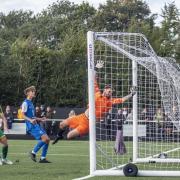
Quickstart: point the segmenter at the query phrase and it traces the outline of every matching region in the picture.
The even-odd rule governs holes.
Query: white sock
[[[32,149],[32,154],[37,154],[33,151]]]
[[[46,157],[42,157],[40,158],[41,160],[46,159]]]

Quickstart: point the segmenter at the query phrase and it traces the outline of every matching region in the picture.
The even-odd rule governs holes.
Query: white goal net
[[[169,175],[180,175],[180,120],[180,68],[174,59],[168,58],[158,57],[147,40],[142,34],[132,33],[102,33],[88,32],[88,68],[89,90],[90,132],[90,145],[91,173],[95,175],[125,175],[129,176],[142,175],[158,176]],[[136,94],[124,102],[120,102],[119,98],[123,98],[129,94],[132,87],[136,90]],[[112,89],[112,96],[107,98],[104,93],[104,89]],[[99,87],[100,93],[100,97],[96,97],[97,89],[94,89],[94,83]],[[125,169],[128,164],[136,166],[131,166]],[[134,172],[137,166],[139,172]],[[101,114],[97,117],[98,112]]]

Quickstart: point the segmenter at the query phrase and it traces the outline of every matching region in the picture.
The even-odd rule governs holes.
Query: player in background
[[[34,86],[30,86],[24,90],[25,96],[26,94],[26,99],[23,101],[22,106],[22,112],[26,123],[26,127],[27,133],[31,134],[38,142],[35,146],[34,148],[29,154],[32,160],[35,162],[37,161],[36,159],[36,155],[38,151],[42,148],[42,152],[41,157],[39,161],[39,163],[50,163],[46,158],[47,153],[50,140],[50,139],[47,135],[44,129],[42,129],[38,123],[38,122],[47,120],[46,119],[45,117],[41,118],[39,118],[35,117],[35,110],[32,100],[35,96],[36,90]]]
[[[5,117],[1,107],[0,106],[1,111],[0,113],[0,117],[2,120],[3,131],[1,128],[0,131],[0,143],[3,145],[2,150],[2,158],[0,160],[0,165],[5,165],[3,164],[12,165],[13,163],[13,162],[7,159],[8,149],[8,145],[7,138],[4,133],[3,130],[8,131],[7,125],[7,121]]]
[[[99,121],[104,118],[110,109],[112,109],[112,106],[116,104],[120,104],[123,103],[133,97],[136,93],[132,88],[132,90],[130,94],[122,98],[112,98],[112,89],[110,86],[106,85],[104,89],[102,94],[97,84],[97,82],[95,79],[95,107],[96,121]],[[63,134],[65,131],[66,127],[68,127],[72,129],[67,135],[67,139],[71,139],[76,137],[78,136],[82,136],[88,133],[89,131],[89,109],[87,108],[85,112],[79,115],[74,116],[69,118],[62,121],[59,126],[59,130],[57,136],[53,142],[52,143],[52,144],[56,144],[60,139],[63,139]],[[98,62],[100,63],[95,66],[98,68],[102,68],[103,66],[103,62]]]

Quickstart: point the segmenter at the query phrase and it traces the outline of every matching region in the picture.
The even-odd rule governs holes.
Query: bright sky
[[[6,14],[10,11],[13,10],[17,10],[21,9],[26,10],[31,10],[35,12],[36,13],[40,12],[43,8],[44,9],[50,4],[57,1],[58,0],[0,0],[0,12],[2,12]],[[152,13],[156,13],[161,14],[161,10],[163,7],[165,3],[169,3],[173,1],[175,1],[176,6],[177,4],[178,9],[180,9],[180,0],[146,0],[146,1],[149,5],[152,12]],[[105,4],[106,0],[84,0],[85,1],[87,1],[95,7],[98,7],[99,3],[103,4],[104,2]],[[83,2],[83,0],[74,0],[70,0],[70,1],[75,3],[79,3]],[[160,21],[160,18],[157,20]]]

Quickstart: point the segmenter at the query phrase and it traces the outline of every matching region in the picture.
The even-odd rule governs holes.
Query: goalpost
[[[180,120],[180,68],[174,59],[158,57],[144,35],[136,33],[100,32],[93,32],[89,31],[87,35],[88,61],[88,79],[89,101],[90,148],[90,176],[119,176],[123,175],[130,176],[180,176]],[[128,95],[132,86],[136,89],[136,94],[129,100],[121,104],[114,104],[107,114],[100,120],[96,120],[96,109],[94,84],[95,78],[95,70],[96,72],[97,82],[102,93],[105,86],[109,85],[113,90],[112,98],[120,98]],[[96,66],[100,61],[103,65],[97,68]]]

